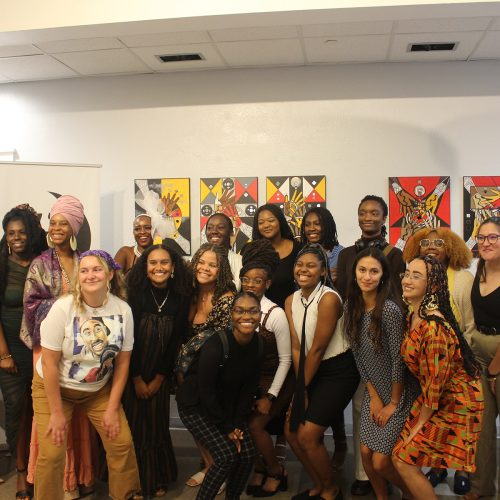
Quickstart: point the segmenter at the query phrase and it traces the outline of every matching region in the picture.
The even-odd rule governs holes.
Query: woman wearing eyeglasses
[[[418,379],[422,393],[414,403],[403,430],[393,450],[393,462],[414,500],[429,500],[437,498],[432,486],[422,472],[420,467],[441,467],[471,472],[475,470],[475,452],[480,430],[484,403],[481,384],[479,378],[480,368],[460,330],[450,305],[446,274],[444,268],[433,256],[421,256],[414,259],[409,263],[402,279],[403,297],[409,305],[408,326],[401,348],[403,359],[411,372]]]
[[[259,385],[259,396],[249,422],[250,431],[260,456],[255,465],[254,475],[249,482],[246,493],[258,497],[268,497],[287,489],[287,476],[283,465],[279,460],[267,425],[271,422],[277,435],[283,434],[283,419],[293,394],[293,374],[290,370],[291,357],[290,333],[285,311],[264,295],[271,284],[271,278],[280,261],[279,255],[268,240],[260,239],[245,246],[243,257],[243,266],[240,274],[243,291],[254,293],[260,300],[262,313],[258,335],[262,337],[264,346],[264,357],[260,372]]]
[[[451,307],[458,324],[466,340],[470,345],[471,337],[475,329],[474,316],[471,301],[471,292],[474,276],[468,271],[473,255],[461,237],[449,229],[443,228],[425,228],[415,233],[412,238],[408,241],[403,254],[404,260],[408,262],[419,256],[432,256],[445,267],[447,276]],[[460,471],[456,471],[454,479],[454,493],[462,496],[470,490],[470,483],[467,473]],[[434,488],[445,479],[448,475],[446,468],[431,468],[426,475]]]
[[[485,410],[477,453],[477,471],[472,477],[471,492],[466,495],[467,500],[474,500],[480,497],[495,497],[497,468],[496,453],[496,417],[499,413],[500,407],[500,383],[496,383],[500,373],[500,217],[492,217],[487,219],[479,226],[476,238],[479,251],[479,262],[471,296],[477,330],[472,337],[472,349],[483,370],[482,380],[485,400]]]

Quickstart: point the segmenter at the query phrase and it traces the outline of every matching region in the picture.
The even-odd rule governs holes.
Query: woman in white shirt
[[[323,443],[323,436],[330,423],[336,421],[351,399],[359,383],[359,375],[351,352],[340,328],[336,328],[342,313],[342,303],[339,294],[329,286],[331,282],[327,257],[320,244],[307,244],[298,252],[294,267],[294,278],[300,289],[286,299],[285,309],[291,332],[292,357],[297,379],[296,387],[286,432],[288,441],[297,457],[302,463],[314,482],[314,487],[291,498],[295,500],[306,500],[310,497],[331,500],[341,498],[341,491],[335,483],[328,453]]]
[[[42,499],[62,499],[64,494],[62,485],[67,432],[74,408],[78,405],[85,410],[92,424],[100,435],[106,451],[109,473],[109,492],[111,497],[118,499],[132,498],[140,488],[136,459],[130,431],[120,401],[126,381],[133,342],[133,321],[130,308],[119,296],[123,297],[123,286],[117,271],[120,267],[105,251],[91,250],[81,254],[78,269],[78,281],[75,293],[63,296],[55,302],[41,326],[41,338],[42,354],[36,365],[33,383],[33,404],[39,439],[39,452],[35,475],[35,497]]]
[[[264,295],[270,285],[273,273],[280,263],[279,255],[274,249],[270,241],[262,239],[246,245],[243,256],[243,265],[240,274],[243,291],[253,292],[260,300],[262,314],[258,333],[264,341],[264,355],[259,378],[259,396],[256,402],[255,410],[249,421],[249,428],[258,451],[263,460],[258,460],[255,466],[255,473],[247,488],[247,493],[257,497],[266,497],[287,490],[287,476],[284,467],[279,460],[267,425],[273,420],[278,435],[283,435],[284,416],[292,398],[294,385],[293,374],[290,370],[291,360],[290,332],[286,316],[283,310]]]

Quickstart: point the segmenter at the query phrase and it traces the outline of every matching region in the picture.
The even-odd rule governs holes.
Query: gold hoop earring
[[[402,295],[402,300],[406,306],[409,306],[410,304],[406,298]]]
[[[434,310],[438,309],[439,305],[438,300],[436,294],[431,294],[429,298],[429,302],[426,305],[426,309],[430,311],[434,311]]]
[[[46,239],[48,247],[50,248],[54,248],[55,246],[52,240],[51,239],[49,234],[47,232],[46,237]]]
[[[73,234],[70,239],[70,248],[74,251],[78,250],[77,249],[77,240],[75,236]]]

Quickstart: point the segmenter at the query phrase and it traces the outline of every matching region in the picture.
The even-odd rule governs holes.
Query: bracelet
[[[392,399],[391,398],[390,403],[396,406],[398,406],[399,403],[400,402]]]
[[[486,378],[491,381],[497,380],[496,379],[499,374],[491,374],[488,369],[485,370]]]
[[[6,355],[1,355],[0,357],[0,361],[2,361],[6,359],[12,358],[12,355],[10,354],[4,354]]]

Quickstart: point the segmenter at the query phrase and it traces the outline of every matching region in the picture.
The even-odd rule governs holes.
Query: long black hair
[[[217,277],[215,289],[212,299],[213,306],[225,293],[230,292],[236,293],[236,289],[234,284],[233,277],[228,258],[228,252],[227,248],[209,243],[204,243],[196,252],[191,261],[190,268],[193,291],[192,300],[195,301],[199,291],[198,281],[196,279],[196,268],[202,255],[206,252],[212,252],[216,254],[217,263],[219,267]]]
[[[365,305],[361,290],[356,279],[356,269],[360,260],[366,257],[371,257],[379,263],[382,269],[382,275],[378,285],[375,306],[371,314],[371,318],[368,333],[374,344],[376,350],[379,351],[383,348],[382,337],[383,339],[382,319],[385,302],[393,296],[392,283],[390,276],[390,267],[387,259],[381,250],[375,247],[368,247],[357,254],[351,270],[351,278],[347,292],[347,297],[345,309],[345,332],[352,345],[359,346],[360,342],[361,324],[363,316],[365,312]]]
[[[294,239],[292,231],[286,220],[285,216],[283,212],[280,208],[275,205],[271,204],[264,204],[258,208],[256,212],[253,220],[252,235],[252,240],[257,240],[263,238],[259,231],[258,223],[258,219],[261,212],[265,210],[270,212],[278,219],[280,228],[280,234],[282,238],[288,239],[293,241]]]
[[[19,221],[24,225],[27,237],[26,248],[33,258],[39,255],[48,248],[46,240],[46,233],[42,228],[37,214],[33,208],[27,204],[23,204],[15,207],[5,214],[2,223],[4,234],[0,242],[0,296],[3,296],[7,282],[7,271],[9,254],[9,250],[6,239],[6,231],[8,224],[14,221]]]
[[[147,276],[147,263],[149,255],[155,250],[161,249],[167,252],[171,259],[174,269],[174,276],[169,278],[168,283],[169,289],[181,296],[188,297],[190,293],[190,288],[188,280],[188,275],[185,262],[179,253],[175,250],[167,245],[162,243],[150,246],[143,252],[128,274],[126,281],[127,285],[128,297],[130,303],[139,304],[147,292],[148,296],[151,283]]]
[[[322,231],[320,244],[327,250],[332,250],[335,246],[339,245],[336,224],[332,214],[329,210],[324,207],[312,207],[304,214],[300,230],[300,235],[301,243],[306,244],[308,241],[305,232],[305,224],[307,217],[311,214],[316,214],[320,221]]]
[[[477,269],[477,274],[481,282],[486,281],[486,273],[485,262],[479,253],[479,259]],[[486,224],[490,223],[495,224],[500,231],[500,216],[492,216],[482,222],[478,228],[477,232]]]
[[[469,345],[466,341],[451,308],[447,275],[444,267],[436,258],[429,256],[419,256],[412,260],[421,260],[426,264],[427,272],[427,285],[425,294],[421,302],[418,312],[419,316],[429,321],[431,320],[441,324],[449,331],[448,324],[457,337],[466,372],[473,378],[479,377],[480,371],[480,367],[474,356],[472,351]],[[433,314],[431,310],[428,312],[427,308],[437,301],[438,309],[442,316]]]

